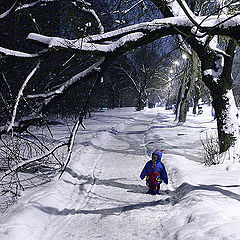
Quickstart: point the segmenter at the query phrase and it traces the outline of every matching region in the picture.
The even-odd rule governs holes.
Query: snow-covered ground
[[[162,108],[150,109],[140,112],[135,112],[133,108],[117,109],[96,113],[92,119],[88,119],[85,123],[87,130],[79,130],[72,159],[66,171],[60,180],[56,177],[51,182],[23,192],[17,203],[9,207],[7,211],[0,217],[0,240],[86,240],[90,239],[117,240],[165,239],[170,240],[199,240],[240,239],[240,164],[229,165],[225,164],[208,167],[203,164],[203,154],[201,140],[211,133],[216,132],[216,123],[212,118],[210,108],[204,107],[202,115],[197,116],[189,115],[187,122],[183,125],[175,125],[173,113]],[[160,194],[154,196],[145,194],[147,190],[146,183],[139,178],[140,172],[151,154],[157,147],[164,150],[163,161],[166,167],[170,181],[168,185],[162,184]],[[60,137],[66,132],[66,127],[61,125],[55,127],[54,133]]]

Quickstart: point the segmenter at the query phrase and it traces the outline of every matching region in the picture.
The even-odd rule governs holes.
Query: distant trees
[[[167,53],[164,53],[165,51],[161,49],[161,44],[168,42],[163,40],[154,43],[143,46],[127,54],[128,63],[121,66],[120,70],[124,73],[125,78],[129,79],[130,85],[134,92],[136,105],[135,106],[137,111],[143,110],[146,105],[148,100],[150,105],[158,102],[159,100],[152,103],[150,98],[149,100],[148,92],[152,90],[152,94],[154,94],[154,90],[156,92],[161,90],[160,87],[164,80],[164,71],[161,71],[160,68],[163,67],[163,59],[167,57]],[[167,51],[171,51],[171,47],[174,44],[169,44],[169,47]]]

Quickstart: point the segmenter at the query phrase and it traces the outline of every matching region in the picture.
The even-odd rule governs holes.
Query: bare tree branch
[[[14,173],[18,171],[25,166],[29,164],[34,162],[38,162],[43,159],[49,156],[55,152],[55,151],[61,147],[66,146],[67,146],[67,143],[62,143],[60,144],[59,144],[50,150],[45,153],[32,158],[28,160],[22,162],[16,165],[7,171],[6,171],[4,175],[1,179],[2,180],[7,176],[12,173]]]
[[[12,91],[11,90],[10,85],[9,85],[5,75],[2,71],[2,73],[3,79],[7,86],[9,93],[10,97],[13,99]]]
[[[125,15],[134,9],[135,7],[144,2],[144,0],[139,0],[138,2],[133,5],[128,9],[122,12],[123,15]]]
[[[132,77],[125,69],[121,67],[120,69],[125,72],[128,77],[131,81],[135,87],[135,90],[137,90],[137,92],[140,92],[140,88],[141,87],[137,86],[136,82]]]
[[[104,33],[104,28],[102,24],[100,19],[94,10],[89,8],[84,7],[82,8],[81,9],[81,10],[92,15],[95,19],[98,25],[99,32],[100,34]]]

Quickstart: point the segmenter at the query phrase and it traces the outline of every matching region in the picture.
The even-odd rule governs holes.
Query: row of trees
[[[13,156],[2,164],[1,169],[8,169],[3,178],[11,176],[11,181],[18,182],[18,173],[30,166],[36,171],[35,163],[42,164],[41,169],[46,169],[46,163],[50,160],[53,171],[65,168],[71,157],[75,136],[86,115],[92,107],[111,107],[127,105],[135,99],[137,110],[141,110],[153,95],[169,104],[176,100],[176,120],[185,122],[190,95],[193,96],[194,110],[204,88],[202,82],[206,85],[211,96],[217,122],[220,153],[224,152],[234,145],[239,136],[237,120],[237,112],[232,92],[232,68],[237,47],[240,42],[240,22],[238,1],[232,0],[205,1],[201,0],[136,0],[132,1],[110,0],[87,1],[83,0],[9,0],[2,3],[0,7],[0,59],[1,73],[0,92],[1,96],[0,106],[1,114],[0,119],[2,139],[12,136],[12,149],[4,142],[4,153],[10,152]],[[67,141],[57,145],[47,146],[40,137],[32,134],[29,127],[45,124],[52,113],[59,113],[63,111],[72,113],[74,108],[76,122]],[[30,156],[23,155],[27,151],[13,151],[16,139],[25,135],[24,141],[33,141],[36,147]],[[67,155],[64,161],[57,158],[54,152],[62,146],[67,146]],[[176,73],[171,66],[175,63],[177,58],[179,65]],[[15,161],[17,153],[19,161]]]

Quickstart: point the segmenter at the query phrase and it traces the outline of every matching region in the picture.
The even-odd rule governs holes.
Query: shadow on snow
[[[200,190],[217,192],[227,197],[231,198],[235,200],[240,201],[240,195],[225,189],[220,188],[222,187],[227,188],[236,187],[240,187],[240,185],[223,186],[223,185],[202,185],[195,186],[185,182],[182,184],[172,192],[170,190],[164,191],[160,191],[159,197],[167,196],[167,198],[153,201],[143,202],[121,206],[116,207],[112,208],[106,208],[89,210],[79,209],[68,209],[58,210],[57,208],[51,207],[43,206],[39,204],[34,206],[45,213],[52,215],[60,215],[67,216],[65,215],[86,214],[99,214],[105,216],[119,214],[130,211],[135,210],[143,209],[147,207],[151,207],[170,204],[174,205],[180,203],[181,201],[187,194],[196,190]],[[68,172],[71,176],[80,180],[86,180],[85,184],[90,182],[91,184],[102,185],[120,188],[129,190],[129,192],[138,193],[145,193],[147,188],[141,185],[128,184],[116,182],[117,179],[102,180],[96,179],[95,180],[90,177],[84,176],[80,176],[71,170],[73,169],[67,168],[66,172]],[[68,183],[72,183],[69,180]]]

